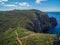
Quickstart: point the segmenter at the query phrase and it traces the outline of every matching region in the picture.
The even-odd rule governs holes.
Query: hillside
[[[1,39],[0,44],[3,45],[53,45],[53,43],[56,39],[57,41],[56,35],[50,34],[48,34],[36,33],[28,31],[25,29],[18,27],[15,29],[11,29],[11,28],[6,31],[2,34],[0,38],[1,38],[0,41]],[[21,42],[21,44],[17,39],[17,35],[18,37]],[[17,33],[17,34],[16,35],[16,33]]]
[[[57,24],[57,22],[55,18],[53,17],[50,18],[47,14],[41,11],[33,9],[34,10],[19,10],[5,11],[0,11],[0,45],[53,45],[54,43],[52,42],[57,41],[57,39],[56,35],[50,34],[43,34],[47,32],[49,28],[52,28],[56,26]]]

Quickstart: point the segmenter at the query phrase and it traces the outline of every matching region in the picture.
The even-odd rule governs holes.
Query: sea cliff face
[[[42,16],[39,12],[40,11],[35,11],[37,12],[34,12],[36,16],[36,19],[31,21],[31,24],[29,21],[29,24],[27,28],[27,29],[31,29],[29,30],[40,33],[46,33],[50,28],[54,28],[57,24],[57,22],[56,18],[52,17],[50,17],[46,14],[44,14],[44,11]],[[30,27],[29,28],[29,26],[30,26]]]

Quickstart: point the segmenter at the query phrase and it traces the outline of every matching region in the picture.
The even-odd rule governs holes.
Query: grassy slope
[[[29,22],[31,19],[33,20],[33,19],[36,19],[35,13],[34,12],[35,12],[35,10],[29,10],[27,11],[27,10],[19,11],[19,10],[13,10],[13,11],[0,11],[0,45],[20,45],[19,42],[17,41],[17,39],[16,39],[16,33],[15,33],[17,31],[17,32],[19,36],[18,37],[19,37],[19,39],[21,40],[23,45],[54,45],[52,43],[56,39],[56,35],[52,35],[52,34],[50,35],[50,34],[40,34],[40,33],[34,33],[34,32],[27,31],[27,29],[23,28],[26,27],[28,21]],[[44,15],[44,13],[43,12],[40,12],[41,15]],[[23,37],[29,36],[27,38],[23,38]],[[33,36],[30,36],[32,34]],[[19,27],[20,26],[20,27]],[[34,34],[34,35],[33,34]],[[23,39],[22,38],[23,38]]]
[[[43,34],[42,33],[40,34],[40,33],[34,33],[34,32],[27,31],[26,29],[17,27],[16,29],[12,29],[10,28],[10,29],[8,29],[8,31],[5,31],[2,36],[0,37],[1,39],[0,39],[1,40],[0,43],[1,45],[20,45],[19,42],[17,41],[17,39],[16,39],[16,33],[15,33],[17,31],[19,39],[20,39],[23,45],[53,45],[53,41],[56,39],[56,35],[53,35],[53,34]],[[34,34],[34,35],[33,35]],[[32,35],[32,36],[31,35]],[[27,37],[26,36],[27,36]],[[26,38],[25,37],[26,37]]]

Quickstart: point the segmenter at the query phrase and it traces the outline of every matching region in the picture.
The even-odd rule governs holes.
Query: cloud
[[[17,2],[13,3],[16,4],[20,4]]]
[[[0,5],[4,5],[6,3],[2,2],[1,1]]]
[[[2,6],[3,5],[6,3],[2,2]]]
[[[26,9],[30,9],[31,7],[31,5],[27,2],[8,2],[8,3],[3,1],[1,3],[0,1],[0,5],[4,6],[6,8],[10,8],[7,10],[12,9],[22,9],[20,10]]]
[[[3,6],[7,7],[17,7],[17,5],[11,4],[8,4]]]
[[[46,0],[36,0],[37,5],[38,4],[43,1],[48,1]]]
[[[30,6],[29,3],[25,2],[23,2],[18,4],[22,7],[29,7]]]
[[[0,2],[5,2],[9,0],[7,0],[0,0]]]
[[[0,5],[4,5],[6,1],[7,2],[9,0],[0,0]]]

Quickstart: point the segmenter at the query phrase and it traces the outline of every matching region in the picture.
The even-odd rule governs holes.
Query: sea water
[[[60,12],[47,12],[48,16],[51,17],[55,17],[57,19],[57,23],[58,23],[56,27],[52,29],[51,29],[46,33],[53,34],[58,34],[56,35],[60,36]]]

